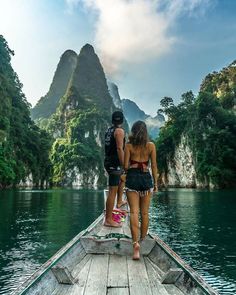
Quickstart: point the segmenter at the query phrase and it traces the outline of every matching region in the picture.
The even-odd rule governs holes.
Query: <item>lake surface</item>
[[[103,211],[103,191],[64,190],[32,191],[28,190],[20,191],[0,191],[0,294],[7,295],[29,276],[43,263],[80,231],[88,226]],[[167,192],[160,192],[153,198],[150,210],[150,230],[156,233],[196,270],[215,288],[222,294],[236,294],[236,191],[230,191],[212,192],[182,189],[174,189]]]

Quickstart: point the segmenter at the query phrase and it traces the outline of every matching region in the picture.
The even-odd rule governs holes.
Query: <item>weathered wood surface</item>
[[[110,255],[108,273],[108,279],[107,286],[110,287],[128,287],[129,285],[128,279],[127,262],[127,258],[126,256]]]
[[[106,294],[107,290],[107,284],[108,266],[108,262],[109,256],[107,255],[93,255],[89,273],[85,290],[84,295],[102,295]]]
[[[52,271],[56,278],[58,282],[58,283],[63,284],[68,284],[73,285],[75,283],[75,279],[74,278],[68,269],[69,268],[60,265],[56,265],[58,266],[52,267]]]
[[[129,285],[130,293],[130,295],[152,295],[152,291],[151,290],[147,272],[146,273],[146,268],[143,257],[138,261],[135,261],[130,257],[127,258]]]
[[[125,221],[123,226],[123,230],[124,234],[130,237],[131,238],[132,237],[130,228],[128,222],[129,221]]]
[[[165,274],[162,278],[161,281],[162,284],[175,284],[175,283],[179,277],[183,272],[183,270],[178,268],[170,268]]]
[[[116,287],[114,288],[108,288],[107,293],[107,295],[129,295],[129,289],[127,288]]]
[[[152,263],[148,257],[144,257],[144,259],[146,267],[149,280],[151,291],[152,289],[152,294],[158,294],[165,295],[169,295],[169,294],[165,288],[164,285],[162,285],[160,281],[161,277],[157,269]]]
[[[84,264],[82,269],[81,270],[77,275],[76,280],[76,284],[70,286],[62,285],[58,285],[56,289],[52,295],[83,295],[87,281],[88,276],[92,259],[91,260],[91,256],[89,256],[89,258],[85,264]]]
[[[133,249],[132,240],[124,238],[119,239],[115,238],[103,239],[98,239],[95,237],[88,237],[86,236],[81,238],[81,242],[86,252],[87,253],[96,254],[94,253],[103,254],[112,254],[126,256],[131,256],[133,252]],[[140,251],[142,255],[148,255],[151,251],[155,244],[154,240],[149,239],[145,239],[142,243],[141,251]]]

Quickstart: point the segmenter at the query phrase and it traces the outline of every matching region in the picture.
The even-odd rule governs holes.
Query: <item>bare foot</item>
[[[127,204],[127,201],[123,200],[125,201],[120,202],[122,203],[117,203],[117,208],[119,208]]]
[[[140,246],[138,242],[134,242],[133,245],[133,260],[139,260],[140,258]]]
[[[122,227],[122,225],[112,220],[113,221],[105,221],[103,225],[109,227]]]

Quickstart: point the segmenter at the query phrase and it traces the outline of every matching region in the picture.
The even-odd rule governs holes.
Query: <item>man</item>
[[[120,225],[114,221],[113,222],[112,216],[112,212],[114,207],[115,199],[119,189],[118,199],[117,204],[118,202],[118,207],[123,204],[122,199],[123,188],[123,184],[120,185],[120,177],[123,171],[124,157],[125,133],[121,127],[124,119],[122,111],[115,111],[112,115],[112,126],[107,129],[105,136],[105,156],[104,165],[107,172],[109,176],[109,191],[106,203],[106,213],[104,225],[106,226],[119,227]]]

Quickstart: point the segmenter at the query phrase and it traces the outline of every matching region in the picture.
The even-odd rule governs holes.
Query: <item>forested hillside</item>
[[[27,181],[31,181],[36,185],[42,185],[49,181],[50,171],[50,163],[48,155],[50,146],[50,136],[44,131],[39,129],[31,119],[30,116],[29,105],[22,91],[22,85],[19,80],[11,65],[11,57],[15,54],[9,47],[4,37],[0,35],[0,187],[7,187],[22,184]]]
[[[168,116],[168,120],[166,124],[162,129],[157,142],[159,168],[163,179],[167,184],[175,186],[210,187],[221,188],[234,186],[236,183],[236,118],[235,114],[236,90],[236,71],[235,62],[228,66],[218,73],[209,74],[203,81],[199,94],[195,98],[191,91],[182,95],[182,99],[180,104],[175,106],[171,98],[165,97],[161,102],[163,112]]]

